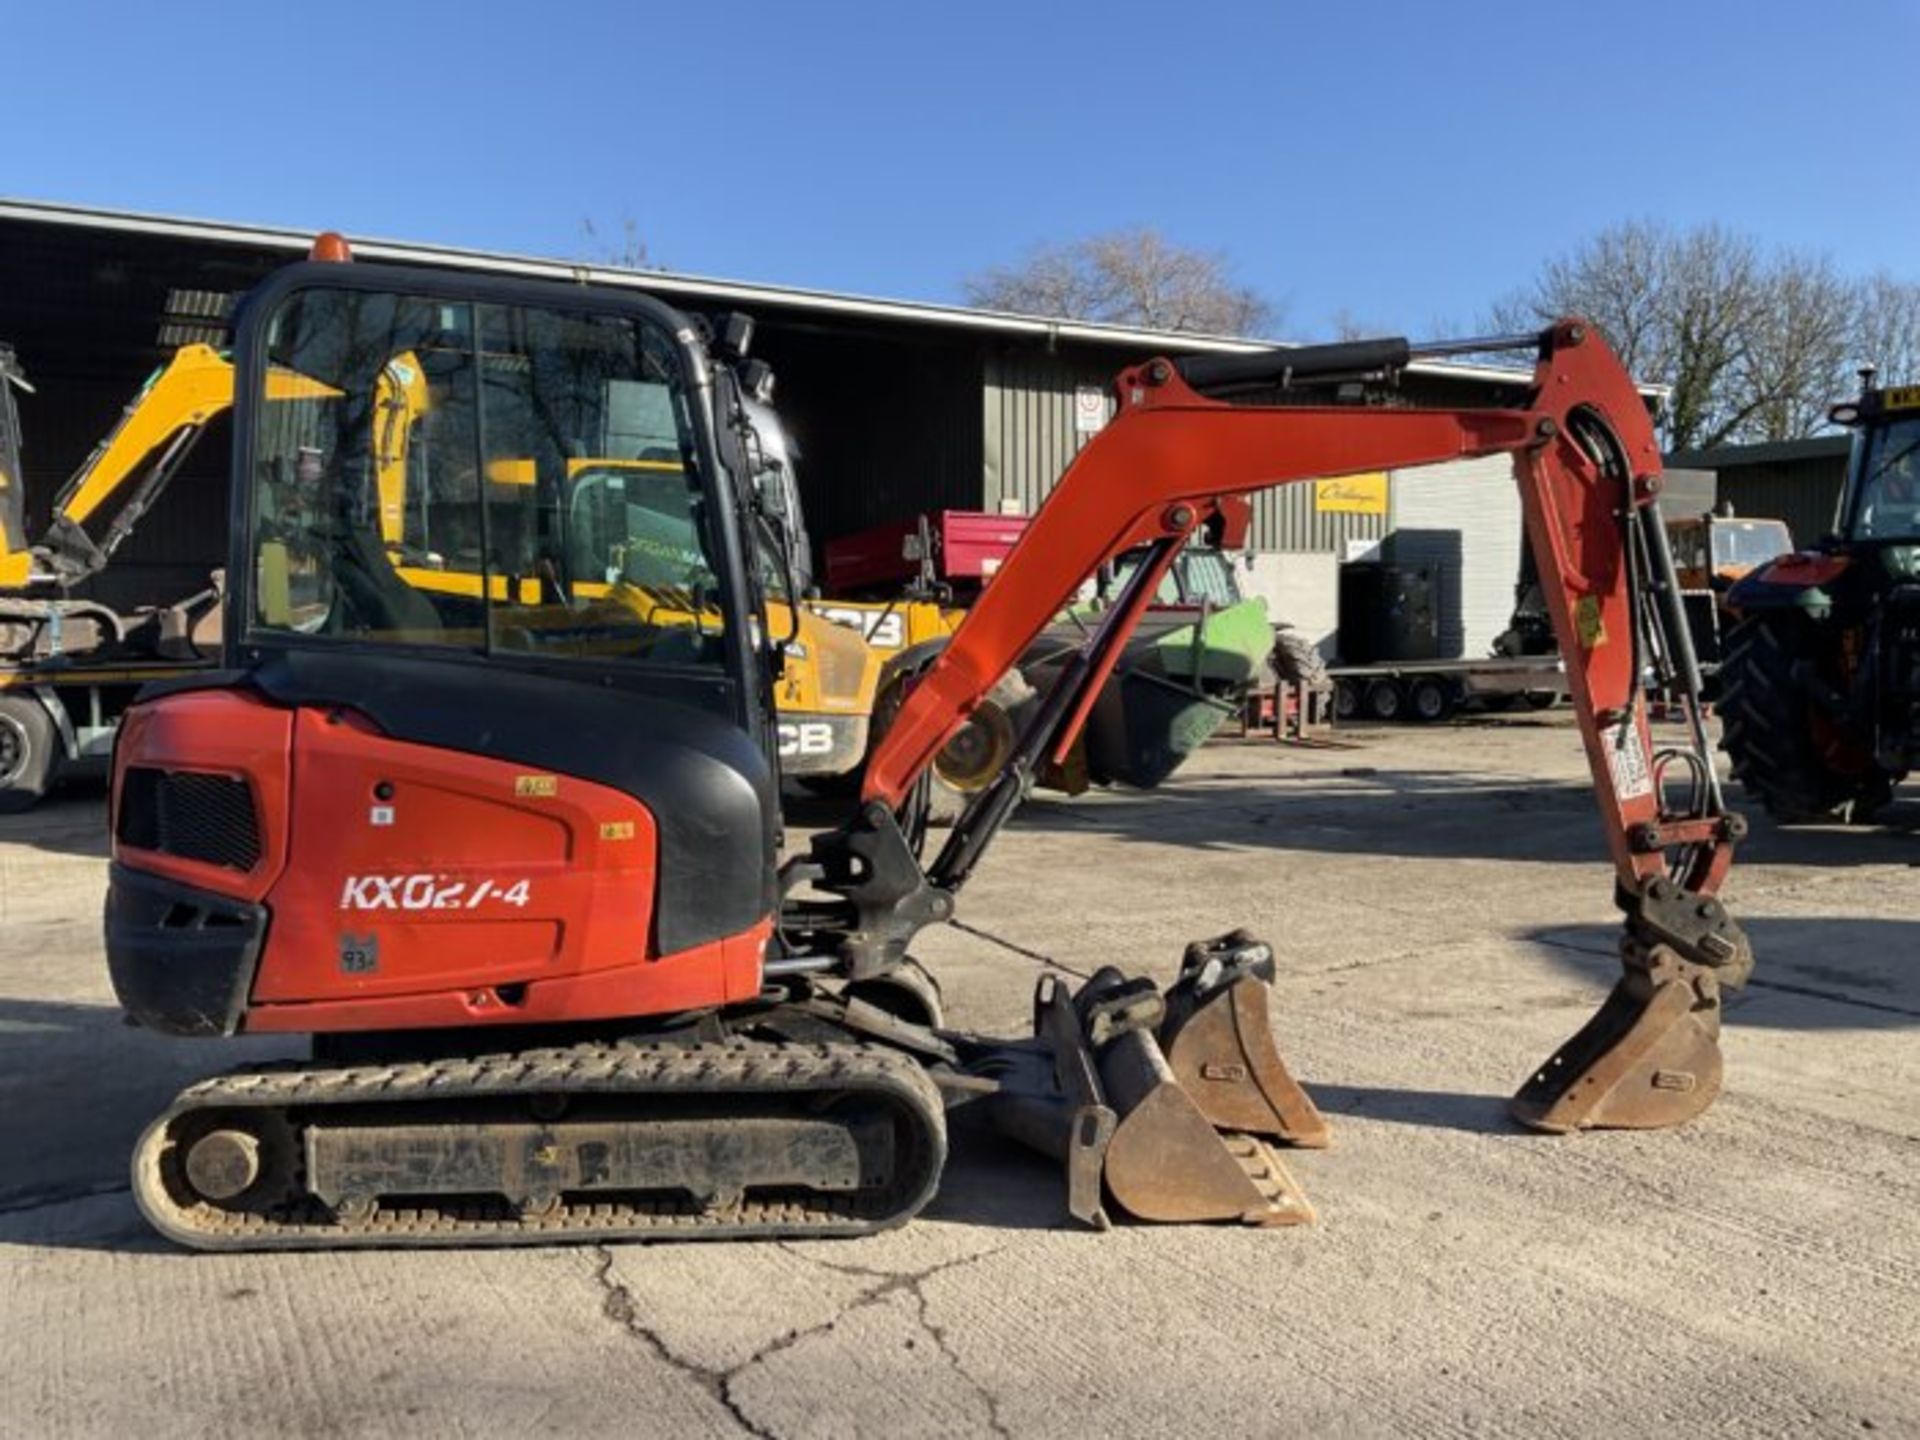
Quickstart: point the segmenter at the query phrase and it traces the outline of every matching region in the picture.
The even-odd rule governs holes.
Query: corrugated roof
[[[1666,457],[1666,465],[1676,467],[1690,467],[1718,471],[1752,465],[1781,463],[1844,456],[1852,443],[1849,435],[1839,434],[1786,441],[1731,445],[1673,453]]]
[[[349,235],[355,253],[362,258],[612,286],[625,286],[683,299],[945,326],[975,331],[1113,346],[1133,351],[1244,353],[1285,346],[1286,342],[1163,331],[718,278],[661,270],[645,270],[425,243]],[[290,259],[304,256],[315,234],[313,230],[80,206],[56,202],[0,197],[0,222],[12,220],[284,251]],[[1526,373],[1500,367],[1449,361],[1420,361],[1408,368],[1432,376],[1524,385]],[[1647,395],[1661,394],[1664,387],[1642,386]]]

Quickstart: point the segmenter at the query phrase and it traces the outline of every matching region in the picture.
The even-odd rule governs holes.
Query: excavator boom
[[[55,498],[53,516],[40,550],[49,568],[45,577],[71,586],[100,570],[173,478],[208,424],[232,406],[234,387],[232,365],[226,355],[202,343],[181,346],[162,368],[154,372],[126,406],[118,423],[65,483]],[[277,400],[337,398],[337,392],[292,372],[277,369],[270,374],[267,398]],[[86,526],[117,499],[121,506],[105,533],[96,540]]]
[[[1746,940],[1716,898],[1743,823],[1724,809],[1704,728],[1698,675],[1659,511],[1660,455],[1642,398],[1616,357],[1586,325],[1569,319],[1540,334],[1467,342],[1477,349],[1538,349],[1529,403],[1520,409],[1363,408],[1299,403],[1230,404],[1220,391],[1292,392],[1339,380],[1391,385],[1400,369],[1426,352],[1401,340],[1140,364],[1117,377],[1118,416],[1081,452],[940,658],[911,693],[869,764],[860,817],[816,841],[804,871],[843,899],[843,914],[813,913],[824,932],[838,927],[852,973],[885,973],[921,926],[952,916],[956,892],[1022,796],[1038,763],[1065,755],[1146,600],[1179,547],[1207,527],[1244,527],[1247,494],[1302,480],[1497,454],[1512,455],[1531,545],[1569,680],[1626,924],[1620,949],[1626,973],[1594,1019],[1526,1082],[1511,1107],[1521,1121],[1545,1130],[1672,1125],[1703,1111],[1720,1088],[1719,992],[1744,981],[1752,963]],[[916,788],[934,754],[1083,579],[1122,548],[1146,544],[1152,558],[1038,711],[1005,773],[977,797],[931,865],[917,864]],[[1036,1126],[1024,1101],[1009,1128],[1074,1161],[1073,1136],[1105,1114],[1107,1182],[1120,1149],[1150,1157],[1124,1169],[1148,1175],[1195,1151],[1195,1123],[1172,1113],[1173,1069],[1148,1086],[1094,1032],[1111,981],[1092,984],[1069,1004],[1080,1030],[1056,1019],[1062,1005],[1043,995],[1035,1028],[1078,1037],[1080,1064],[1063,1068],[1054,1126]],[[1325,1135],[1266,1041],[1262,993],[1257,1026],[1211,1025],[1222,1038],[1188,1073],[1240,1075],[1239,1098],[1265,1091],[1265,1123],[1250,1127],[1210,1114],[1210,1120],[1303,1144]],[[1682,745],[1656,751],[1642,688],[1650,676],[1682,697],[1690,731]],[[1273,1201],[1227,1183],[1212,1213],[1276,1213]],[[1665,772],[1685,769],[1688,802],[1669,811]],[[1251,1007],[1260,985],[1250,975],[1231,988]],[[1138,1101],[1117,1114],[1101,1081]],[[1088,1078],[1076,1096],[1063,1081],[1072,1072]],[[1193,1003],[1195,976],[1182,972],[1189,1012]],[[1159,1039],[1171,1052],[1178,1038],[1162,1022]],[[1241,936],[1232,953],[1266,949]]]
[[[1194,537],[1238,496],[1305,480],[1505,453],[1513,455],[1526,521],[1585,737],[1609,846],[1623,885],[1634,887],[1662,870],[1660,851],[1633,847],[1634,827],[1658,820],[1650,740],[1635,674],[1651,658],[1639,652],[1628,556],[1629,520],[1656,501],[1660,471],[1658,444],[1639,393],[1605,345],[1572,321],[1548,333],[1534,377],[1534,401],[1525,409],[1356,409],[1351,406],[1243,405],[1208,397],[1182,377],[1180,363],[1160,359],[1127,370],[1117,379],[1119,414],[1083,449],[960,628],[942,659],[924,676],[870,760],[863,798],[898,807],[919,775],[994,681],[1099,566],[1129,546]],[[1273,382],[1308,383],[1316,365],[1336,365],[1349,374],[1370,355],[1344,362],[1332,346],[1315,348],[1304,363],[1278,351],[1269,361]]]

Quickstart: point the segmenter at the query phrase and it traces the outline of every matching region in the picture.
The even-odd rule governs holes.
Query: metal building
[[[1755,518],[1776,518],[1786,522],[1797,544],[1809,545],[1834,528],[1851,442],[1846,434],[1791,441],[1729,446],[1686,452],[1669,457],[1669,464],[1715,472],[1715,502],[1730,504],[1737,515]]]
[[[1250,341],[1166,333],[413,243],[354,238],[362,260],[447,267],[643,289],[692,311],[746,310],[759,322],[755,350],[776,367],[780,405],[800,444],[803,497],[816,541],[938,507],[1032,510],[1110,411],[1104,389],[1117,369],[1160,353],[1250,351]],[[312,232],[0,199],[0,338],[14,345],[39,389],[25,407],[30,532],[37,533],[55,488],[108,429],[141,380],[185,340],[222,341],[233,298],[274,268],[306,253]],[[1462,545],[1492,568],[1462,592],[1510,597],[1518,531],[1511,481],[1492,482],[1471,462],[1370,486],[1293,486],[1257,498],[1252,543],[1257,550],[1339,561],[1356,545],[1379,541],[1394,521],[1388,495],[1400,495],[1401,524],[1426,529],[1504,527],[1510,538]],[[224,557],[225,435],[211,434],[110,570],[94,582],[102,599],[125,605],[197,588]],[[1525,392],[1513,372],[1469,365],[1418,363],[1405,378],[1411,395],[1430,404],[1516,404]],[[1477,646],[1486,625],[1462,614],[1461,643]],[[1506,502],[1481,502],[1505,483]]]

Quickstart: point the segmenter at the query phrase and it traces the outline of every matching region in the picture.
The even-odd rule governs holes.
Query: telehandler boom
[[[768,519],[754,484],[740,326],[706,326],[641,296],[355,265],[312,264],[283,271],[251,296],[240,316],[226,670],[149,693],[130,715],[117,750],[107,945],[116,992],[135,1021],[173,1034],[311,1033],[313,1062],[242,1070],[190,1086],[141,1138],[133,1162],[138,1203],[163,1233],[203,1249],[859,1234],[908,1220],[935,1192],[946,1154],[945,1108],[980,1103],[1004,1130],[1065,1162],[1067,1212],[1101,1226],[1113,1207],[1145,1220],[1294,1224],[1312,1215],[1271,1143],[1325,1144],[1328,1127],[1279,1059],[1267,1015],[1273,951],[1241,931],[1193,944],[1171,988],[1105,968],[1073,994],[1051,974],[1039,982],[1032,1036],[997,1040],[944,1027],[937,984],[909,955],[917,931],[953,917],[959,890],[1045,760],[1062,756],[1173,556],[1199,532],[1234,543],[1253,491],[1310,477],[1510,453],[1585,739],[1625,919],[1622,979],[1594,1018],[1520,1088],[1514,1114],[1540,1129],[1671,1125],[1703,1111],[1720,1088],[1719,994],[1751,968],[1746,940],[1716,899],[1740,825],[1720,802],[1696,703],[1685,744],[1655,753],[1640,689],[1647,671],[1689,697],[1698,691],[1658,513],[1658,454],[1638,394],[1606,346],[1578,322],[1472,345],[1538,351],[1531,402],[1506,412],[1298,404],[1339,381],[1385,390],[1423,349],[1397,340],[1147,363],[1117,378],[1118,417],[1085,448],[874,753],[858,814],[780,867],[770,651],[750,538]],[[563,506],[533,516],[540,594],[425,595],[396,578],[379,536],[364,434],[381,366],[411,352],[447,394],[466,386],[473,420],[429,483],[473,497],[491,456],[523,458],[539,495],[558,494],[570,455],[629,460],[670,442],[685,485],[598,517],[680,570],[681,618],[574,595]],[[930,863],[923,860],[928,762],[1083,578],[1110,555],[1144,543],[1151,551]],[[344,396],[301,427],[260,423],[269,364],[310,376]],[[1683,767],[1689,780],[1674,811],[1662,775]]]

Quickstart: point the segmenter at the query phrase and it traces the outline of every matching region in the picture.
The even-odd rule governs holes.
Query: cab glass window
[[[1239,589],[1230,558],[1218,551],[1183,550],[1178,562],[1181,568],[1185,603],[1192,605],[1203,604],[1218,607],[1230,606],[1239,602]]]
[[[12,351],[0,346],[0,547],[7,553],[18,554],[27,548],[25,529],[25,495],[19,443],[19,427],[13,393],[13,377],[16,372]]]
[[[714,515],[708,513],[678,350],[666,330],[636,319],[365,292],[310,290],[292,296],[270,323],[270,385],[259,406],[253,463],[254,630],[369,643],[440,646],[570,659],[712,669],[724,659]]]
[[[1892,422],[1868,431],[1863,439],[1854,504],[1853,534],[1864,539],[1920,539],[1920,417]]]

